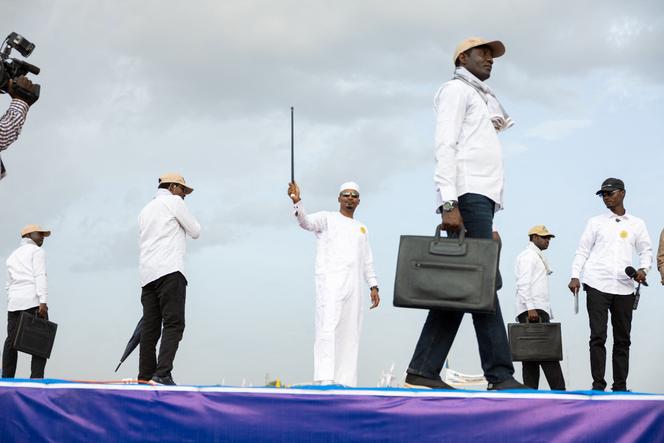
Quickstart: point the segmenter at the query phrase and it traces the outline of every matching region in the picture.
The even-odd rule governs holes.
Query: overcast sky
[[[398,241],[401,234],[432,234],[437,223],[433,185],[433,94],[452,74],[452,53],[459,40],[476,35],[504,41],[508,52],[496,61],[489,83],[517,124],[502,136],[506,168],[506,209],[495,217],[504,242],[501,266],[505,283],[500,299],[506,323],[514,319],[514,257],[527,245],[527,229],[543,223],[556,235],[548,254],[554,273],[550,281],[554,316],[562,325],[567,383],[569,389],[591,388],[585,293],[577,316],[567,286],[574,250],[587,219],[606,210],[594,193],[604,178],[617,175],[627,183],[627,209],[645,220],[655,246],[664,222],[661,203],[662,117],[664,110],[664,7],[660,1],[553,2],[517,0],[491,4],[477,1],[199,1],[195,2],[70,0],[14,2],[2,0],[1,33],[19,32],[37,45],[28,61],[41,67],[42,98],[30,111],[22,135],[2,156],[9,173],[0,184],[0,256],[7,257],[18,243],[20,227],[36,222],[54,231],[46,243],[50,316],[60,327],[46,375],[55,378],[113,380],[137,375],[137,351],[116,375],[112,372],[142,311],[138,278],[137,215],[154,194],[159,174],[178,170],[196,190],[185,200],[204,228],[199,240],[187,242],[187,327],[175,363],[174,380],[189,384],[262,384],[266,373],[292,384],[312,380],[315,237],[297,227],[285,189],[289,179],[290,105],[296,109],[296,176],[308,211],[335,210],[338,184],[353,179],[362,186],[362,202],[355,216],[368,225],[381,289],[382,306],[366,313],[360,355],[360,385],[375,386],[380,373],[394,363],[396,376],[402,379],[427,312],[391,307]],[[664,292],[654,268],[633,320],[630,389],[664,393],[663,324]],[[471,317],[467,315],[450,354],[450,367],[468,373],[481,373]],[[22,357],[17,375],[28,376],[29,359]]]

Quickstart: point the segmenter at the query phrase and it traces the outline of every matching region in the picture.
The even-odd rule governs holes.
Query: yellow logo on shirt
[[[362,227],[361,225],[360,230],[363,234],[366,234],[367,231],[365,227],[363,225]]]
[[[622,230],[619,235],[622,239],[626,239],[628,236],[628,232],[624,230]]]

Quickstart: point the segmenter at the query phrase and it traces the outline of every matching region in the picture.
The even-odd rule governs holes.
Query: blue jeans
[[[434,379],[438,379],[463,317],[464,312],[434,310],[430,310],[406,373]],[[496,294],[496,314],[486,314],[472,313],[473,321],[477,339],[482,367],[485,377],[489,383],[497,383],[512,378],[514,371],[505,327],[498,299]],[[466,231],[467,237],[492,239],[492,228],[495,203],[487,197],[479,194],[468,193],[459,197],[459,207]]]

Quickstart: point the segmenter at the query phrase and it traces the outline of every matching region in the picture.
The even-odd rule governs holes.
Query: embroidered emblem
[[[365,227],[363,225],[362,227],[361,225],[360,230],[363,234],[366,234],[367,231]]]
[[[622,239],[626,239],[628,236],[628,232],[624,230],[622,230],[619,235]]]

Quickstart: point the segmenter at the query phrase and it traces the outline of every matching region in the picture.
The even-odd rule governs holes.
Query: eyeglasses
[[[611,191],[603,191],[599,194],[601,198],[606,197],[610,197],[612,196],[620,190],[613,190]]]
[[[343,197],[348,197],[359,198],[359,193],[355,192],[342,192],[340,195]]]

